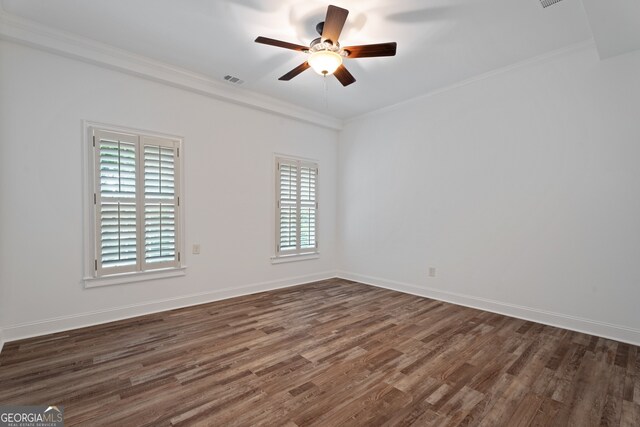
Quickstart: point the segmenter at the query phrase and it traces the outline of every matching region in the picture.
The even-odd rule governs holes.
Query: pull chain
[[[323,86],[324,102],[324,106],[327,111],[328,109],[328,93],[327,78],[327,74],[324,74],[323,79]]]

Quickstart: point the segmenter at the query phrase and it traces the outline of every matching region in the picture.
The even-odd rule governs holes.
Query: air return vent
[[[227,81],[231,83],[239,85],[245,82],[237,77],[229,75],[227,75],[223,78]]]
[[[561,1],[562,0],[540,0],[541,4],[542,4],[543,8],[545,8],[552,5],[557,3]]]

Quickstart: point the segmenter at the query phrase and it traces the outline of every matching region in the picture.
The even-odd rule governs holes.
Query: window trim
[[[184,240],[185,233],[184,208],[184,196],[185,191],[184,178],[184,138],[179,136],[151,131],[104,123],[84,120],[82,124],[83,190],[83,277],[81,281],[85,288],[89,288],[137,282],[185,275],[187,266],[185,261]],[[177,164],[176,178],[178,189],[179,202],[176,207],[176,251],[181,255],[174,265],[164,265],[154,269],[128,271],[113,271],[106,275],[99,275],[95,265],[98,254],[98,249],[96,244],[98,223],[96,215],[96,208],[99,204],[94,204],[94,196],[97,192],[96,173],[97,169],[93,143],[94,130],[124,134],[128,134],[139,137],[142,146],[144,140],[158,138],[177,142],[179,157]],[[144,260],[139,260],[139,266],[144,269]],[[137,169],[142,167],[138,157]],[[138,192],[137,199],[141,199],[142,195]],[[140,239],[142,227],[137,238]]]
[[[274,179],[272,187],[274,192],[273,195],[274,208],[272,210],[274,217],[273,223],[274,227],[272,235],[274,252],[270,259],[272,264],[277,264],[317,259],[320,257],[319,228],[320,197],[319,184],[319,163],[316,159],[305,158],[278,153],[274,153],[273,158],[273,175]],[[315,249],[309,250],[302,252],[286,252],[282,253],[279,249],[280,237],[280,225],[279,186],[280,180],[279,165],[282,160],[293,162],[299,162],[299,166],[302,165],[313,166],[316,170],[316,186],[315,191],[316,213],[315,227],[316,245]],[[298,219],[300,214],[300,200],[297,199],[298,213]],[[300,241],[299,228],[298,233],[297,240]]]
[[[156,270],[138,271],[127,273],[113,274],[100,277],[92,277],[84,278],[84,288],[91,288],[132,283],[174,277],[185,276],[187,267],[182,265],[181,267],[157,269]]]

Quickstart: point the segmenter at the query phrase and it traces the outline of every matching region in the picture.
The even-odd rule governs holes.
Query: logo
[[[64,414],[63,416],[64,407],[60,406],[46,405],[41,406],[0,406],[0,427],[64,427]]]

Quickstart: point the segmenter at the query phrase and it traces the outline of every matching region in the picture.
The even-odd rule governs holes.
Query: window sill
[[[137,272],[117,274],[103,277],[92,277],[84,278],[83,280],[85,288],[92,288],[105,286],[125,284],[129,283],[153,280],[162,279],[172,277],[177,277],[186,275],[186,266],[176,268],[161,269],[142,272]]]
[[[319,251],[314,253],[285,255],[277,257],[275,256],[271,257],[271,264],[277,264],[302,261],[316,259],[320,257]]]

